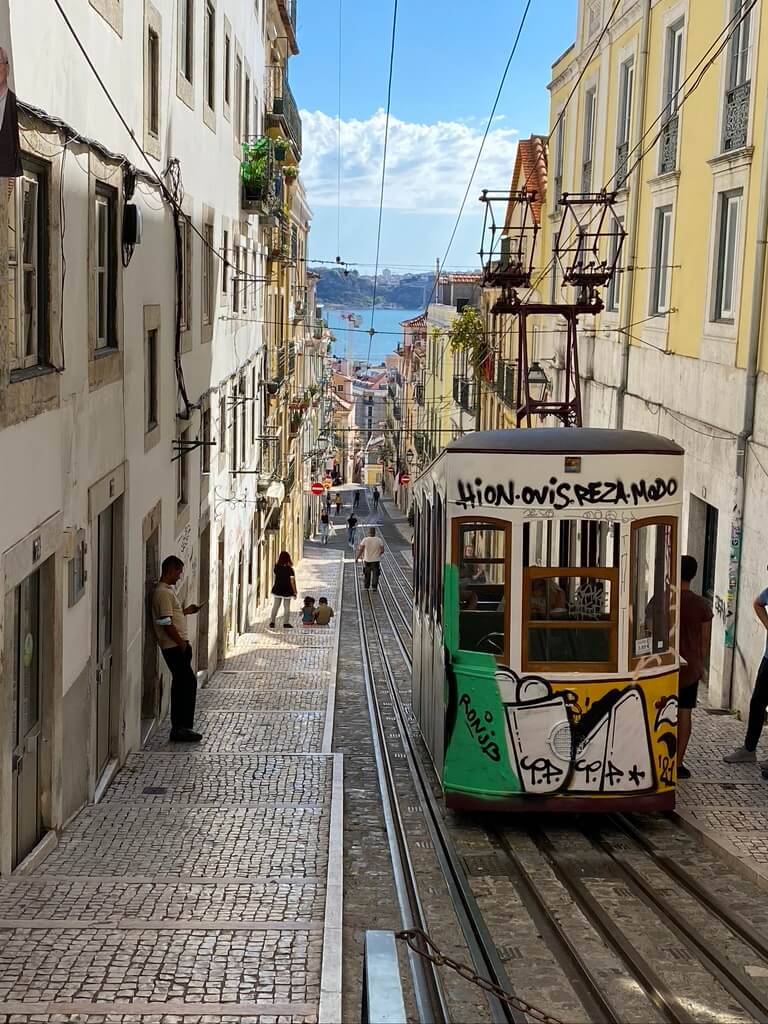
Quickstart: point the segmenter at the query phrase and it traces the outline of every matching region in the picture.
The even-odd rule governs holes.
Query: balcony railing
[[[425,404],[425,388],[424,384],[414,384],[414,400],[417,405],[422,406]]]
[[[265,136],[249,136],[243,141],[240,171],[242,190],[241,207],[246,210],[268,214],[279,208],[282,201],[283,191],[283,180],[275,161],[273,141]]]
[[[285,492],[286,498],[292,491],[296,481],[296,469],[295,460],[292,459],[289,463],[286,475],[284,481]]]
[[[287,373],[289,377],[293,377],[295,375],[296,363],[296,354],[295,345],[289,342],[287,345]]]
[[[285,263],[290,262],[290,227],[281,209],[273,213],[273,222],[267,233],[268,253],[268,259]]]
[[[290,139],[300,159],[302,150],[302,125],[297,106],[288,82],[285,70],[279,64],[267,67],[266,86],[267,127],[280,129]]]
[[[678,129],[678,117],[676,113],[663,125],[660,143],[661,147],[659,170],[661,174],[673,172],[677,169]]]
[[[729,90],[726,94],[725,117],[723,144],[723,151],[731,151],[747,146],[751,84],[747,81]]]
[[[277,350],[276,359],[276,371],[275,378],[276,382],[281,383],[285,380],[286,374],[286,350],[284,346],[282,346]]]
[[[624,187],[626,182],[628,167],[629,143],[624,142],[617,145],[616,156],[615,185],[617,189]]]
[[[453,385],[453,397],[455,402],[465,411],[469,413],[475,413],[475,382],[465,377],[458,376],[454,378]]]

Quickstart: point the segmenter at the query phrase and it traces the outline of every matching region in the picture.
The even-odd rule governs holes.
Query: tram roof
[[[619,453],[630,454],[670,454],[681,455],[685,452],[677,443],[665,437],[640,431],[597,428],[531,428],[472,432],[455,439],[446,446],[447,452],[478,452],[524,454],[546,453],[567,455],[576,453],[605,454]]]

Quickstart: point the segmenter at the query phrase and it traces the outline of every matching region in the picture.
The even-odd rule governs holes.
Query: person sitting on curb
[[[303,626],[313,626],[315,623],[315,601],[314,597],[306,596],[303,605],[301,622]]]
[[[331,620],[334,616],[334,612],[328,601],[327,597],[323,596],[319,598],[317,610],[315,610],[314,617],[315,624],[319,626],[329,626]]]

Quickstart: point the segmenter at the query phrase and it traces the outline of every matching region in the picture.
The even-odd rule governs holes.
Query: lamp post
[[[545,372],[538,361],[533,361],[530,365],[527,376],[528,390],[534,400],[538,402],[542,401],[550,386],[550,381]]]

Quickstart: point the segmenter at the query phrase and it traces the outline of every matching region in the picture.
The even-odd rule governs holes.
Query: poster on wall
[[[0,9],[0,177],[15,178],[22,175],[17,104],[13,86],[14,85],[10,26],[7,5],[4,10]]]

